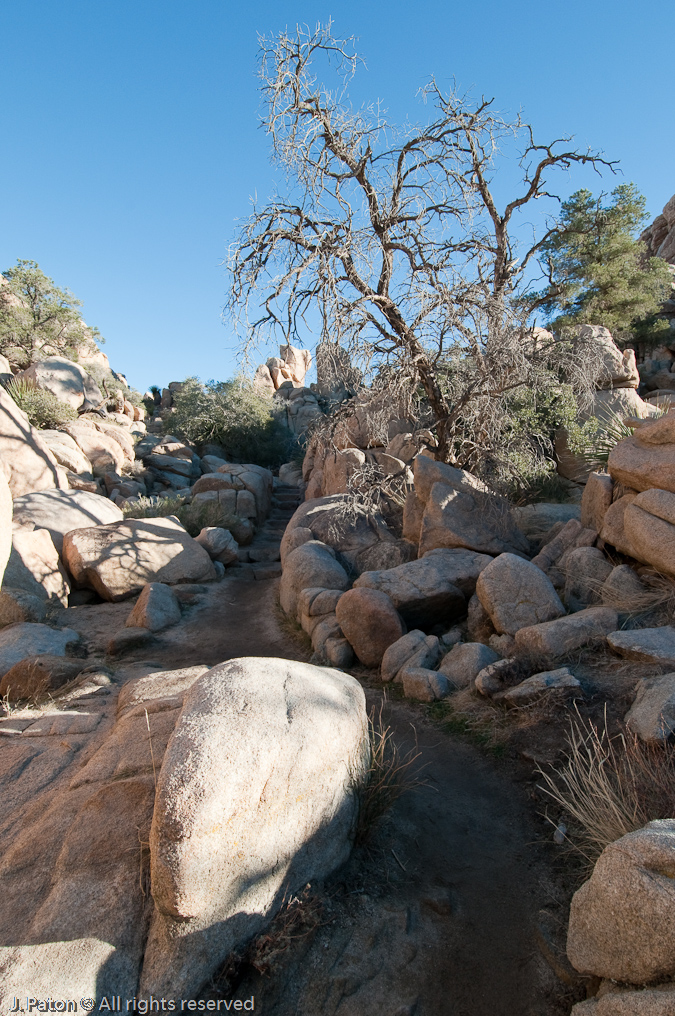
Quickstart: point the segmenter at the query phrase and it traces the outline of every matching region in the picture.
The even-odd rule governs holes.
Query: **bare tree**
[[[319,312],[322,340],[344,347],[368,370],[384,363],[400,367],[422,388],[431,410],[442,459],[454,460],[455,434],[470,405],[479,422],[474,441],[488,440],[489,421],[480,407],[534,380],[526,291],[528,273],[546,241],[563,227],[551,219],[522,246],[514,240],[514,223],[529,204],[554,197],[547,188],[550,171],[583,164],[612,166],[597,153],[570,148],[568,137],[543,145],[535,143],[532,128],[519,117],[509,121],[493,110],[493,101],[443,92],[432,79],[421,95],[434,112],[429,123],[392,126],[379,106],[355,110],[348,101],[347,86],[359,63],[353,40],[335,40],[330,24],[259,40],[264,113],[261,121],[271,140],[274,158],[285,176],[288,190],[251,214],[231,250],[232,287],[228,307],[246,322],[245,352],[260,339],[276,332],[286,341],[299,341]],[[499,158],[513,155],[510,173],[517,166],[516,196],[500,207],[492,186]],[[324,63],[337,84],[332,90],[312,75],[315,63]]]

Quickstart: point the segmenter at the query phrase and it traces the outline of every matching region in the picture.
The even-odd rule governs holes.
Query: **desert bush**
[[[210,381],[203,385],[194,376],[184,382],[182,391],[174,393],[174,408],[170,424],[172,432],[195,444],[216,443],[222,446],[229,462],[252,462],[265,466],[276,466],[290,459],[298,443],[292,433],[275,419],[270,399],[256,392],[244,378],[237,378],[224,382]]]
[[[7,392],[20,409],[26,413],[31,424],[38,429],[57,429],[77,418],[77,412],[68,404],[61,401],[52,393],[24,380],[12,379],[5,387]]]
[[[138,501],[123,506],[123,511],[126,518],[157,518],[176,516],[191,536],[196,537],[205,527],[220,527],[231,531],[241,524],[241,519],[223,509],[219,502],[215,500],[200,502],[187,502],[182,497],[154,498],[139,497]]]
[[[657,746],[645,745],[629,731],[610,738],[605,720],[602,729],[589,721],[584,725],[579,718],[571,723],[565,762],[559,768],[539,771],[544,783],[538,787],[565,812],[571,824],[570,844],[592,864],[608,844],[656,819],[671,817],[675,814],[675,748],[669,745]]]

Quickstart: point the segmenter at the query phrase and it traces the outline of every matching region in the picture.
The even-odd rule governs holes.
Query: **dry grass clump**
[[[417,744],[416,731],[414,747],[405,752],[401,751],[396,743],[392,729],[383,723],[382,714],[384,703],[382,703],[377,717],[373,708],[368,720],[370,748],[370,764],[365,774],[354,781],[358,800],[358,815],[354,839],[356,845],[367,843],[381,818],[405,792],[423,784],[419,777],[422,767],[415,765],[421,754]]]
[[[566,759],[562,767],[550,771],[538,770],[544,782],[538,787],[565,812],[574,828],[569,841],[590,863],[594,863],[604,848],[627,833],[640,828],[651,820],[675,816],[675,748],[669,745],[653,746],[643,744],[636,736],[626,732],[612,737],[608,735],[606,717],[602,730],[590,721],[584,725],[580,719],[571,722]]]
[[[246,952],[245,960],[261,974],[268,975],[272,973],[280,958],[290,946],[314,933],[321,923],[323,912],[322,900],[311,891],[309,883],[300,893],[285,900],[280,911],[274,919],[267,931],[255,938]]]
[[[663,624],[670,622],[675,616],[675,582],[673,578],[654,570],[643,570],[640,575],[636,575],[642,585],[643,589],[627,595],[618,590],[604,587],[602,583],[597,583],[598,593],[602,588],[602,603],[628,615],[632,618],[640,618],[646,615],[653,621]]]
[[[133,519],[150,518],[162,518],[175,515],[191,536],[196,537],[204,527],[218,527],[234,531],[241,522],[239,517],[226,511],[217,500],[198,502],[190,502],[179,496],[163,498],[141,497],[135,502],[128,503],[122,508],[125,518]]]

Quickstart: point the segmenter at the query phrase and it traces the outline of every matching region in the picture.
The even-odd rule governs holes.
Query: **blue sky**
[[[381,98],[394,119],[424,115],[414,95],[429,76],[495,97],[497,108],[513,113],[522,108],[542,139],[573,133],[578,147],[591,146],[620,161],[624,176],[601,182],[580,174],[560,179],[561,194],[633,180],[647,198],[648,211],[655,216],[675,190],[675,133],[672,127],[672,40],[675,36],[675,4],[670,0],[544,0],[483,0],[482,4],[436,0],[372,2],[259,2],[248,5],[221,0],[19,0],[1,0],[0,5],[0,92],[2,108],[0,175],[0,271],[21,258],[37,260],[44,271],[83,300],[85,320],[101,329],[112,365],[140,389],[190,376],[224,379],[236,372],[236,338],[220,316],[228,285],[222,259],[254,192],[261,200],[273,191],[275,177],[263,133],[258,129],[257,34],[333,18],[336,35],[356,35],[368,68],[360,69],[354,90],[358,101]]]

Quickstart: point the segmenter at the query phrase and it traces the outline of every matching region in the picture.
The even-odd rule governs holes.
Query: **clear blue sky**
[[[275,184],[264,135],[257,127],[256,35],[333,17],[336,35],[356,35],[368,68],[358,72],[358,98],[381,98],[394,117],[423,115],[414,94],[430,75],[495,97],[497,107],[510,113],[522,108],[543,140],[570,132],[579,146],[590,145],[621,161],[624,178],[606,180],[606,187],[633,180],[646,196],[650,213],[655,216],[675,190],[672,47],[675,36],[674,0],[482,0],[397,0],[233,3],[225,0],[1,0],[0,5],[0,271],[21,258],[37,260],[44,271],[83,300],[85,320],[101,329],[112,365],[140,389],[190,376],[223,379],[236,372],[235,337],[219,319],[228,284],[222,264],[238,218],[247,215],[250,195],[266,198]],[[563,192],[600,183],[581,176],[561,180]]]

